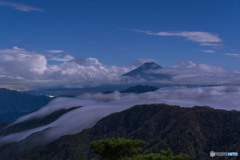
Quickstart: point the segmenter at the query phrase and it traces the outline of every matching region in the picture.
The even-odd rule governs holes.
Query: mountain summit
[[[139,78],[149,80],[154,80],[171,79],[171,75],[158,73],[154,73],[154,71],[156,71],[162,69],[162,67],[154,62],[147,62],[143,64],[137,68],[129,72],[122,75],[123,76],[125,76],[133,78]]]

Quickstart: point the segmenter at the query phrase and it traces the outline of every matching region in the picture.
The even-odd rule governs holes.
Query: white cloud
[[[156,32],[141,30],[133,30],[136,32],[140,32],[144,33],[148,35],[161,36],[175,36],[184,37],[188,40],[202,44],[209,44],[221,42],[223,41],[218,37],[218,35],[207,32],[194,31],[194,32],[189,31],[171,32]]]
[[[75,62],[65,62],[59,65],[54,65],[48,66],[48,68],[45,75],[48,79],[55,81],[53,85],[57,84],[55,80],[59,80],[59,81],[62,86],[69,87],[79,87],[90,86],[94,86],[102,84],[106,84],[119,83],[120,81],[120,75],[128,71],[130,69],[120,67],[112,66],[105,66],[99,62],[96,58],[90,58],[92,57],[82,60],[80,64]]]
[[[139,65],[143,64],[147,62],[155,62],[156,64],[156,60],[152,59],[141,59],[137,60],[134,64],[135,65]]]
[[[43,74],[46,69],[47,63],[47,62],[46,58],[42,55],[19,48],[15,46],[13,49],[1,49],[0,52],[1,53],[0,58],[0,65],[2,69],[3,74],[7,75],[8,76],[23,76],[29,77],[30,75],[39,74]]]
[[[29,12],[36,11],[41,12],[44,10],[39,8],[38,8],[28,5],[20,3],[16,3],[3,1],[0,1],[0,6],[4,6],[11,7],[17,10],[25,12]]]
[[[26,49],[19,48],[18,46],[14,46],[13,48],[14,50],[18,50],[22,51]]]
[[[14,89],[14,85],[19,90],[19,85],[21,86],[25,85],[27,89],[28,88],[35,89],[39,87],[79,87],[93,86],[110,83],[120,83],[121,81],[120,75],[130,70],[128,68],[113,66],[106,66],[101,63],[95,58],[91,58],[81,59],[81,61],[75,61],[74,57],[70,55],[66,55],[62,57],[52,56],[47,58],[43,55],[39,53],[32,51],[28,51],[16,46],[11,49],[0,49],[0,83],[5,86],[13,86],[8,88]],[[57,65],[46,64],[48,60],[52,60],[62,62]]]
[[[50,60],[59,61],[65,62],[74,60],[75,58],[73,56],[69,55],[66,55],[62,57],[63,58],[56,56],[52,56],[50,59]]]
[[[223,55],[230,56],[240,58],[240,54],[238,53],[226,53]]]
[[[190,61],[184,60],[183,60],[178,63],[180,64],[171,68],[164,68],[157,70],[152,71],[149,73],[162,74],[168,74],[172,75],[172,80],[168,82],[174,84],[181,84],[185,85],[189,84],[196,85],[204,85],[202,84],[209,85],[213,85],[234,84],[240,84],[240,73],[236,72],[233,71],[227,68],[220,66],[215,66],[207,64],[196,64]]]
[[[222,46],[222,44],[210,43],[200,43],[200,46],[211,46],[215,47]]]
[[[201,52],[208,53],[215,53],[215,51],[213,50],[201,50]]]
[[[63,53],[65,51],[61,50],[48,50],[49,53]]]
[[[92,57],[84,59],[75,59],[70,55],[66,55],[62,57],[51,57],[47,59],[45,56],[33,51],[29,51],[16,46],[12,49],[0,49],[0,84],[6,86],[12,86],[11,89],[27,88],[34,89],[48,87],[68,87],[72,88],[102,85],[103,84],[121,84],[128,83],[147,82],[146,80],[140,79],[127,79],[121,76],[123,74],[135,68],[133,66],[129,67],[107,66],[98,61],[98,59]],[[175,84],[199,84],[197,85],[206,84],[240,84],[240,73],[232,71],[221,66],[214,66],[206,64],[196,64],[190,61],[183,60],[176,66],[168,68],[162,68],[158,70],[147,71],[150,73],[159,74],[169,74],[172,76],[171,80],[165,80],[164,83]],[[140,59],[137,63],[151,62],[155,60],[149,59]],[[56,61],[60,61],[60,64],[50,64],[46,63],[51,59]],[[162,83],[163,81],[157,79],[153,82]],[[231,56],[238,56],[238,54],[231,54]]]

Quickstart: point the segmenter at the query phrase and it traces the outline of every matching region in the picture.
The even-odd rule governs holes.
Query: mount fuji
[[[123,76],[133,78],[144,79],[149,81],[150,80],[170,80],[172,76],[169,74],[156,73],[156,71],[161,70],[162,68],[162,67],[154,62],[146,62],[137,68],[133,70],[122,75]]]

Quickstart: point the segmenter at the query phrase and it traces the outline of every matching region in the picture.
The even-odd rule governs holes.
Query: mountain
[[[160,89],[154,86],[144,85],[135,85],[137,86],[133,86],[126,89],[120,92],[123,93],[142,93],[154,91],[158,89]]]
[[[91,141],[107,138],[115,138],[120,137],[145,140],[147,143],[145,150],[151,152],[158,152],[163,149],[165,150],[170,147],[175,154],[185,153],[190,155],[195,160],[210,159],[209,155],[210,151],[225,151],[240,152],[240,139],[239,135],[240,131],[240,112],[236,111],[229,111],[213,109],[209,107],[201,107],[185,108],[177,106],[171,106],[164,104],[154,104],[150,105],[138,105],[122,112],[113,114],[100,120],[93,128],[83,130],[81,133],[73,135],[64,136],[57,140],[47,145],[25,153],[21,158],[12,153],[22,147],[20,146],[11,144],[0,147],[0,159],[10,160],[8,159],[29,160],[33,159],[38,160],[48,159],[55,160],[63,160],[67,159],[76,160],[86,160],[91,158],[95,155],[91,150],[89,145]],[[24,144],[28,145],[35,142],[32,140]],[[41,136],[36,133],[36,137]],[[218,157],[213,158],[218,160]]]
[[[45,105],[53,99],[46,96],[37,96],[29,95],[12,90],[4,89],[5,88],[0,88],[0,122],[8,122],[12,121],[21,116],[29,113]]]
[[[135,86],[128,87],[128,88],[121,91],[119,92],[122,93],[142,93],[154,91],[160,88],[157,87],[148,85],[133,85]],[[114,91],[105,91],[101,93],[106,94],[114,93]]]
[[[167,80],[171,79],[171,75],[167,74],[155,73],[153,72],[161,69],[163,68],[154,62],[147,62],[143,64],[137,68],[129,72],[122,75],[123,76],[134,78],[139,78],[147,80]]]
[[[61,109],[57,110],[52,113],[48,115],[36,118],[31,118],[27,120],[10,126],[1,130],[1,128],[0,129],[0,136],[3,136],[8,134],[15,133],[39,127],[49,124],[53,122],[59,118],[66,113],[71,111],[80,107],[80,106],[78,107],[74,107],[67,109]],[[1,123],[0,126],[1,127]]]
[[[57,97],[75,97],[82,94],[87,92],[90,93],[96,93],[110,91],[119,90],[119,91],[131,86],[133,84],[104,84],[106,85],[102,85],[94,87],[78,88],[55,88],[42,90],[38,90],[24,91],[23,93],[29,94],[32,95],[53,95]]]

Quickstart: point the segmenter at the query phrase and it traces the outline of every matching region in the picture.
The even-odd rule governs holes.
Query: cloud
[[[230,56],[240,58],[240,54],[238,53],[226,53],[223,55]]]
[[[137,67],[135,66],[125,67],[111,66],[107,66],[103,64],[96,58],[91,57],[87,58],[75,58],[71,55],[51,56],[46,57],[38,52],[26,50],[16,46],[11,49],[0,49],[0,82],[2,86],[7,86],[12,89],[30,89],[49,88],[60,87],[73,88],[92,87],[105,84],[113,84],[146,83],[165,83],[170,84],[193,85],[212,85],[235,84],[240,84],[240,73],[220,66],[215,66],[207,64],[196,64],[190,61],[184,60],[179,62],[177,66],[146,71],[146,73],[153,74],[166,74],[171,75],[171,79],[163,81],[164,80],[154,79],[150,82],[146,80],[138,78],[128,78],[121,76],[123,74]],[[155,61],[151,59],[141,59],[137,61],[137,65],[141,65],[142,63]],[[49,64],[49,61],[57,61],[60,63],[54,64]],[[238,56],[237,54],[230,55]]]
[[[65,51],[61,50],[48,50],[49,53],[63,53]]]
[[[22,140],[37,132],[43,131],[44,136],[37,136],[36,138],[43,142],[47,143],[56,139],[64,135],[80,133],[84,129],[91,127],[104,117],[108,116],[109,114],[122,111],[132,107],[133,106],[139,104],[155,104],[164,103],[172,105],[179,105],[184,107],[203,106],[210,106],[217,109],[233,110],[240,110],[239,103],[240,87],[236,86],[218,86],[216,87],[169,87],[161,88],[157,91],[139,94],[114,92],[110,94],[104,94],[98,93],[92,94],[88,93],[81,95],[76,98],[58,98],[53,100],[46,106],[35,112],[29,114],[20,118],[11,125],[19,123],[29,119],[42,117],[50,114],[53,112],[63,108],[69,108],[77,106],[82,106],[82,107],[69,112],[65,114],[55,121],[47,125],[31,129],[21,132],[14,133],[0,137],[0,145],[8,143]]]
[[[38,8],[28,5],[20,3],[16,3],[3,1],[0,1],[0,6],[4,6],[11,7],[17,10],[25,12],[30,12],[34,11],[41,12],[45,10]]]
[[[59,61],[65,62],[74,60],[75,58],[73,56],[69,55],[67,55],[63,56],[61,59],[61,57],[53,56],[50,58],[50,60]]]
[[[149,73],[160,74],[168,74],[172,75],[171,81],[167,82],[172,84],[193,85],[213,85],[234,84],[240,84],[240,73],[238,72],[233,71],[227,68],[220,66],[215,66],[207,64],[196,64],[190,61],[186,60],[181,60],[178,65],[170,68],[164,68],[152,71],[149,71]]]
[[[141,65],[147,62],[155,62],[156,64],[156,60],[152,59],[140,59],[136,61],[135,60],[134,65]]]
[[[194,32],[187,31],[173,32],[156,32],[141,30],[134,30],[132,31],[144,33],[148,35],[161,36],[172,36],[185,37],[187,40],[199,43],[200,45],[203,44],[209,44],[221,42],[223,41],[218,37],[218,35],[207,32],[194,31]]]
[[[0,72],[1,74],[9,76],[23,76],[23,75],[27,77],[31,75],[42,74],[43,74],[46,69],[47,65],[47,61],[45,57],[42,55],[19,48],[16,46],[12,48],[14,49],[1,49],[0,52],[0,65],[2,69],[2,73]]]
[[[215,53],[215,51],[213,50],[201,50],[201,52],[208,53]]]
[[[47,69],[46,74],[47,79],[51,80],[55,83],[53,85],[59,84],[56,82],[59,81],[62,86],[69,87],[78,87],[95,86],[103,84],[109,84],[120,83],[120,75],[130,70],[127,68],[120,67],[114,66],[105,66],[101,63],[95,58],[90,57],[77,62],[65,62],[59,65],[49,65]]]
[[[92,57],[79,60],[70,55],[61,56],[48,56],[47,58],[43,55],[34,51],[28,51],[16,46],[11,49],[0,49],[0,83],[5,86],[9,86],[12,85],[11,90],[15,86],[21,86],[25,85],[25,88],[33,89],[49,87],[68,87],[73,88],[81,87],[94,86],[108,83],[113,84],[120,83],[121,81],[120,75],[130,70],[130,68],[119,67],[115,66],[106,66],[99,62],[98,59]],[[56,65],[48,64],[50,60],[58,61],[61,63]],[[19,87],[15,88],[19,90]]]
[[[211,46],[215,47],[222,46],[222,44],[210,43],[200,43],[200,46]]]

